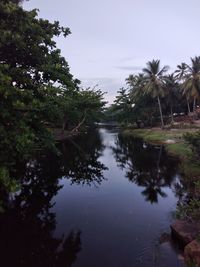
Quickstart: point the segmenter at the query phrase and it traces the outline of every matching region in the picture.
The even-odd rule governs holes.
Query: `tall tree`
[[[179,65],[177,65],[177,70],[175,70],[175,78],[179,80],[182,84],[184,83],[187,77],[188,73],[188,67],[186,63],[182,63]],[[188,112],[189,115],[191,111],[190,108],[190,94],[187,90],[187,92],[184,92],[185,97],[186,97]],[[182,88],[184,91],[183,85]]]
[[[18,1],[10,0],[1,0],[0,5],[0,94],[1,99],[0,104],[0,165],[0,179],[2,173],[7,177],[6,168],[17,161],[27,160],[34,152],[46,146],[55,148],[52,132],[48,126],[56,125],[61,122],[61,118],[66,115],[73,127],[82,125],[81,121],[85,122],[84,116],[87,112],[87,120],[90,114],[96,114],[104,104],[102,102],[102,95],[99,90],[93,91],[85,90],[80,90],[80,81],[73,78],[67,61],[61,55],[61,51],[56,47],[55,37],[62,35],[65,37],[70,34],[69,28],[64,28],[57,22],[51,23],[47,20],[38,18],[37,10],[25,11]]]
[[[163,75],[168,69],[167,65],[161,68],[160,65],[160,60],[153,60],[148,62],[147,61],[147,66],[143,70],[145,77],[146,82],[144,88],[144,92],[151,95],[153,98],[157,98],[158,105],[159,107],[161,122],[161,127],[164,128],[164,124],[163,117],[162,108],[160,98],[164,97],[166,93],[166,91],[163,82]]]
[[[51,23],[47,20],[37,18],[37,10],[26,11],[20,6],[12,1],[6,0],[0,1],[0,33],[1,37],[0,42],[0,89],[1,101],[0,106],[1,110],[0,117],[1,122],[0,129],[1,140],[0,145],[1,151],[5,151],[5,145],[10,155],[20,154],[20,157],[27,156],[29,152],[41,145],[41,143],[49,143],[49,134],[46,128],[46,123],[52,120],[52,115],[56,115],[55,110],[53,104],[57,101],[50,101],[57,98],[60,91],[59,86],[68,91],[73,91],[77,90],[78,81],[74,80],[70,72],[67,61],[62,57],[54,39],[62,34],[66,37],[70,32],[69,28],[64,28],[60,26],[58,22]],[[57,88],[54,87],[57,83]]]
[[[169,102],[170,107],[171,123],[175,122],[174,121],[173,114],[173,109],[175,105],[176,105],[178,101],[177,101],[179,93],[179,83],[178,83],[176,78],[175,78],[174,74],[170,74],[168,75],[163,77],[164,82],[167,93],[167,102]]]
[[[183,93],[192,97],[193,99],[193,114],[195,113],[196,101],[198,99],[200,99],[200,57],[193,57],[195,58],[191,58],[191,65],[187,65],[187,72],[184,83],[183,84]]]
[[[143,90],[145,83],[145,78],[143,73],[139,73],[138,75],[130,75],[128,76],[130,77],[126,78],[126,82],[129,87],[130,99],[131,97],[131,99],[136,97],[142,94],[143,94]]]

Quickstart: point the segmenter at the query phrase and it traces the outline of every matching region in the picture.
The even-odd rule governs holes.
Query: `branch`
[[[82,125],[85,121],[86,117],[86,112],[87,112],[85,109],[83,119],[80,121],[76,127],[72,129],[70,133],[72,133],[72,134],[77,131],[78,131],[78,130]]]

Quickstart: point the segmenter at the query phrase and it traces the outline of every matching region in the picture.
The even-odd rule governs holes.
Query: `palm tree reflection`
[[[119,135],[117,139],[114,147],[112,147],[113,152],[119,167],[126,170],[126,177],[131,181],[144,188],[142,193],[145,197],[146,201],[153,203],[158,203],[158,197],[166,197],[167,195],[163,188],[170,187],[174,178],[177,162],[173,159],[167,156],[165,151],[162,145],[158,146],[154,146],[145,143],[141,140],[132,138],[127,136]]]

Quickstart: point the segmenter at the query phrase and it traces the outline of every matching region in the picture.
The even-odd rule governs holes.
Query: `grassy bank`
[[[191,132],[189,133],[197,131],[196,129],[178,129],[166,130],[162,130],[158,128],[153,128],[151,129],[127,129],[123,131],[123,134],[127,135],[131,135],[131,136],[144,139],[145,142],[156,144],[164,144],[168,153],[178,157],[181,158],[189,158],[192,156],[192,152],[191,148],[185,141],[183,137],[185,133]]]
[[[195,185],[195,183],[199,180],[200,176],[200,166],[198,162],[194,158],[193,152],[191,146],[186,142],[184,138],[184,134],[189,133],[194,133],[200,129],[182,129],[162,130],[158,128],[153,128],[151,129],[127,129],[122,132],[123,134],[131,136],[138,138],[142,138],[146,142],[154,144],[164,144],[166,150],[169,154],[179,158],[180,160],[179,170],[182,173],[187,184]]]

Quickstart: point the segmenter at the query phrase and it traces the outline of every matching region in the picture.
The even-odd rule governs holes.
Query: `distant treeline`
[[[130,75],[126,80],[127,88],[121,88],[118,93],[114,102],[106,111],[107,119],[110,120],[115,120],[124,123],[136,123],[138,127],[142,124],[144,126],[152,126],[157,125],[159,120],[163,129],[165,123],[169,124],[174,122],[174,115],[180,114],[181,115],[187,114],[189,116],[185,119],[192,122],[198,115],[198,105],[200,97],[200,57],[191,58],[191,64],[181,63],[177,68],[174,73],[168,74],[167,72],[169,68],[168,66],[161,67],[160,60],[153,60],[147,63],[146,68],[143,69],[142,72],[136,75]]]

